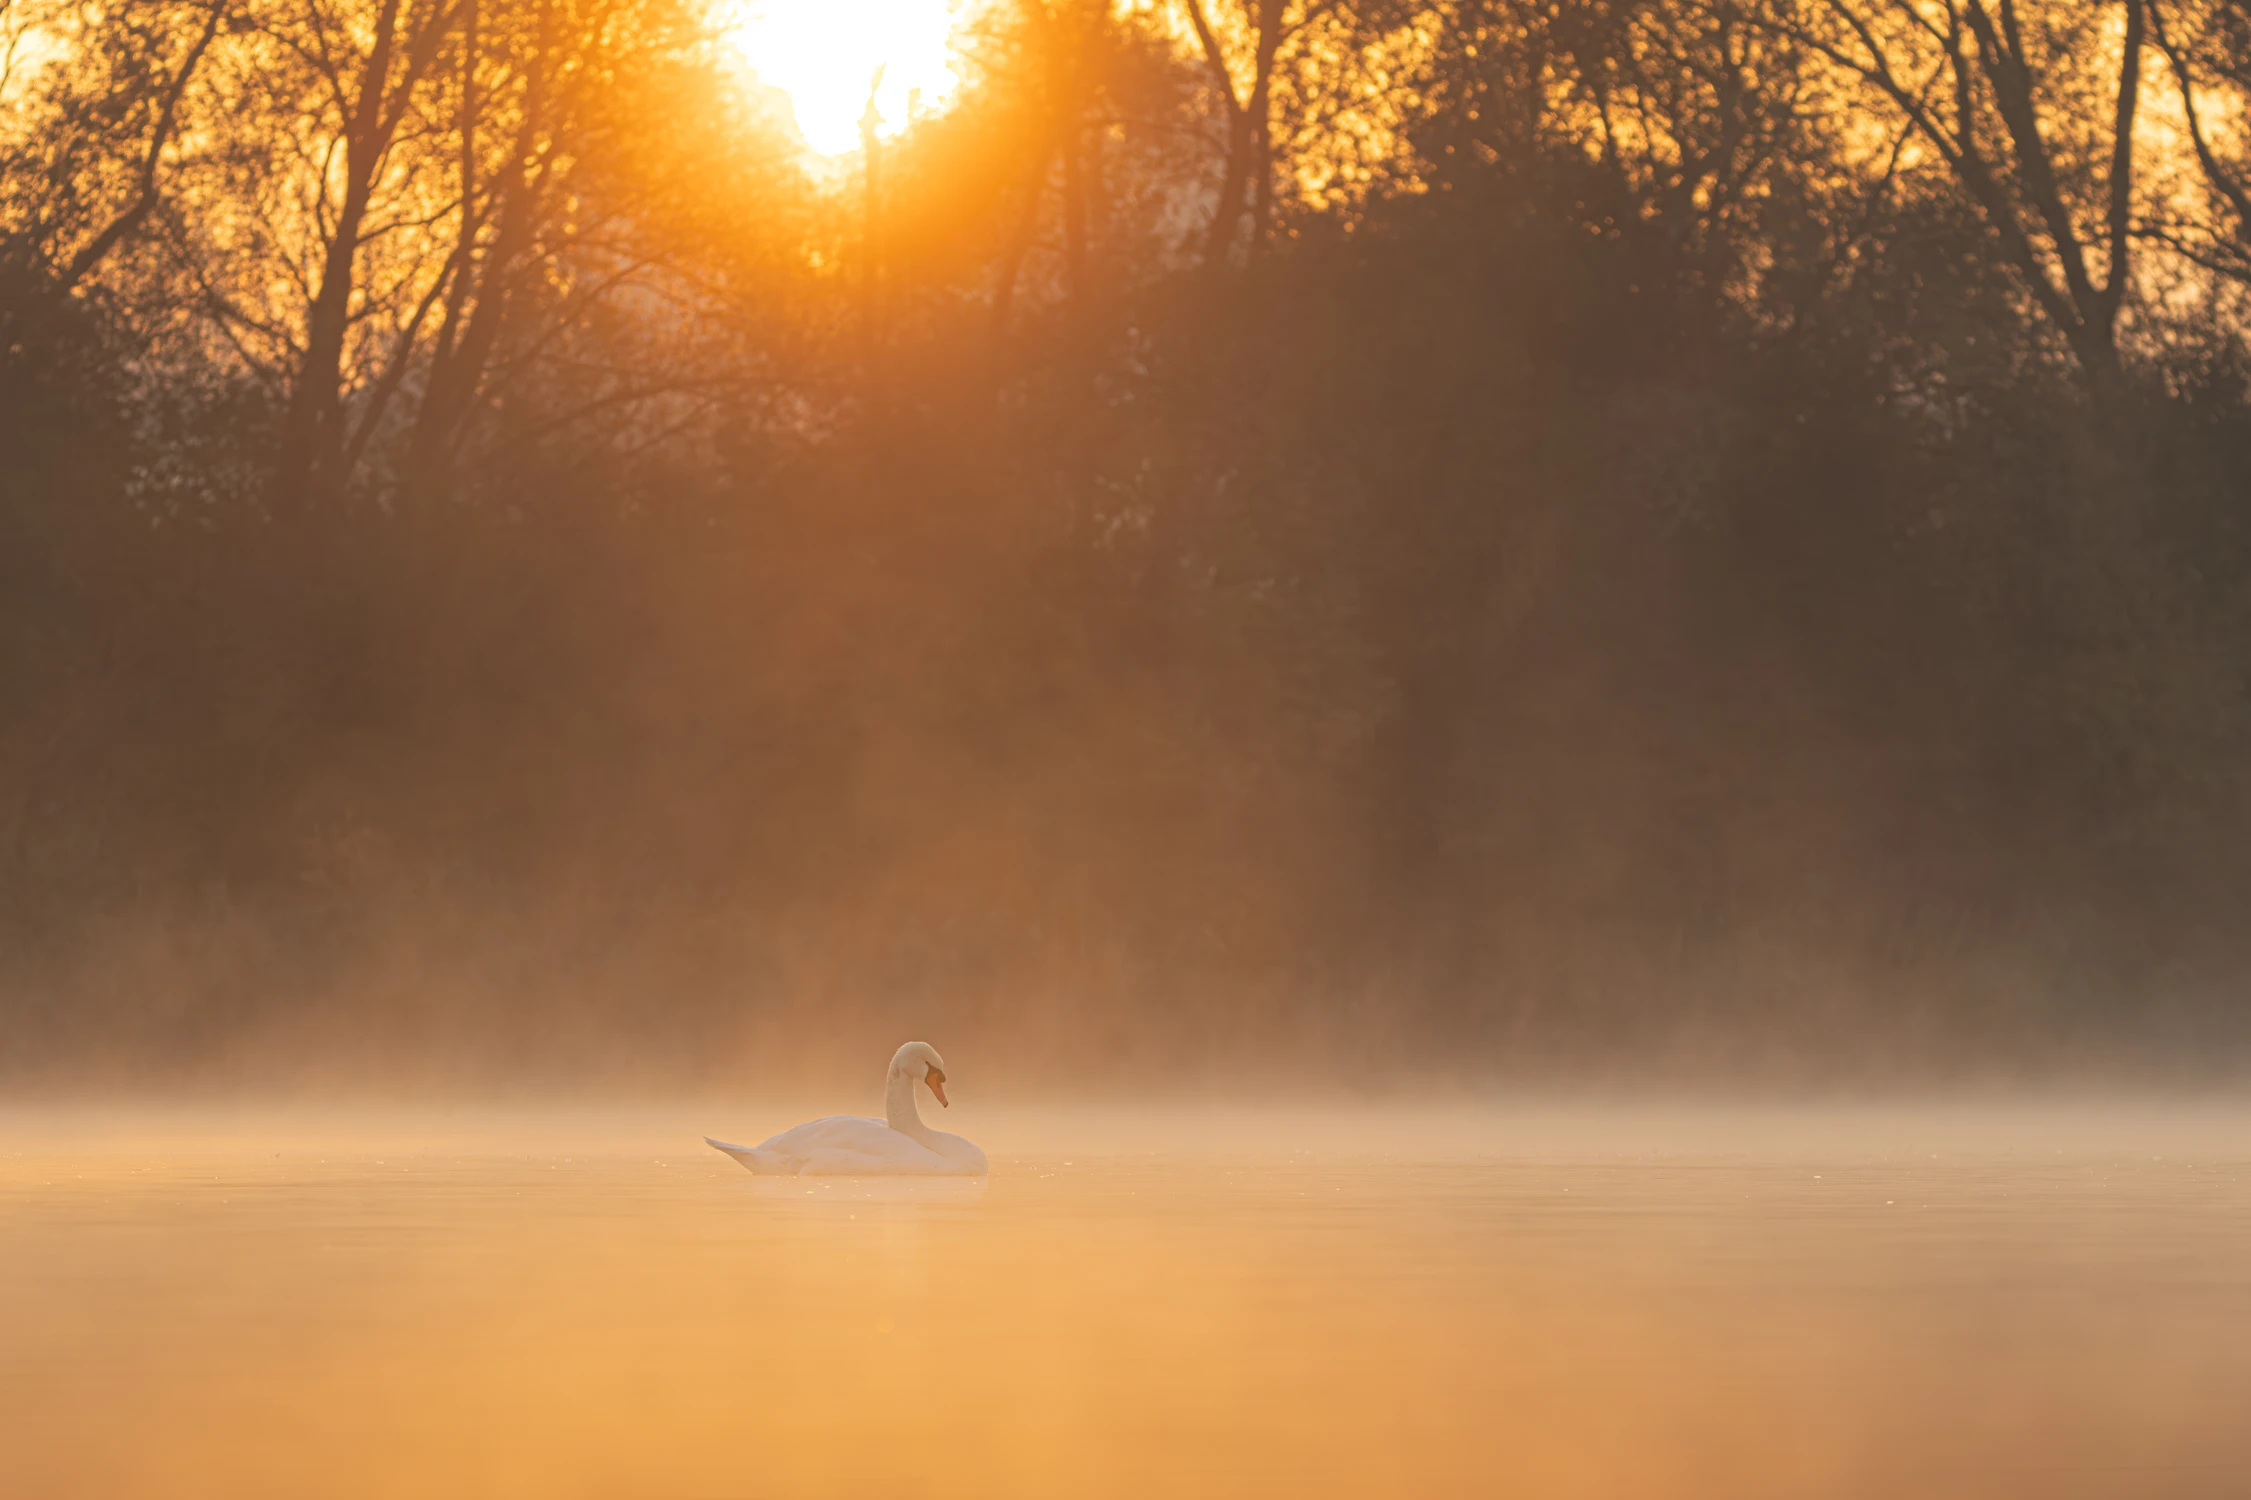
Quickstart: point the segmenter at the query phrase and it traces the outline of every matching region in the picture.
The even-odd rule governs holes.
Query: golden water
[[[697,1137],[754,1138],[796,1117],[778,1108],[340,1112],[21,1110],[0,1115],[0,1494],[25,1500],[359,1497],[1020,1497],[1283,1496],[1790,1497],[2238,1497],[2251,1493],[2251,1115],[2207,1110],[1346,1110],[1333,1113],[980,1109],[966,1099],[944,1121],[989,1148],[990,1184],[755,1180]]]

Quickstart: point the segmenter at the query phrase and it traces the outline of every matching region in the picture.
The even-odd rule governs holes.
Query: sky
[[[735,0],[733,38],[749,67],[764,81],[789,95],[800,134],[816,152],[832,155],[856,150],[871,78],[879,67],[885,71],[876,97],[885,135],[906,125],[911,93],[919,92],[922,107],[936,107],[957,85],[947,41],[959,8],[959,0]]]

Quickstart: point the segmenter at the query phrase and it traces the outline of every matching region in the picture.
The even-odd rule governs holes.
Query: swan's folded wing
[[[987,1175],[989,1171],[988,1160],[983,1150],[961,1136],[933,1131],[929,1147],[946,1162],[948,1172],[957,1175]]]

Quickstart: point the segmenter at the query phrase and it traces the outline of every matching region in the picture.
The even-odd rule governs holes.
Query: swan
[[[751,1148],[705,1137],[708,1144],[729,1155],[754,1174],[863,1176],[872,1175],[985,1175],[988,1169],[984,1152],[962,1137],[927,1128],[918,1115],[914,1087],[925,1081],[943,1107],[950,1107],[944,1091],[945,1069],[938,1052],[925,1042],[909,1042],[900,1047],[889,1064],[886,1085],[886,1119],[844,1115],[821,1118],[786,1130]]]

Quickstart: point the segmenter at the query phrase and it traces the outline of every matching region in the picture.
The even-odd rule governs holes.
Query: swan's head
[[[943,1108],[950,1106],[944,1091],[945,1073],[942,1060],[934,1048],[923,1042],[909,1042],[901,1047],[895,1055],[890,1066],[891,1074],[927,1083]]]

